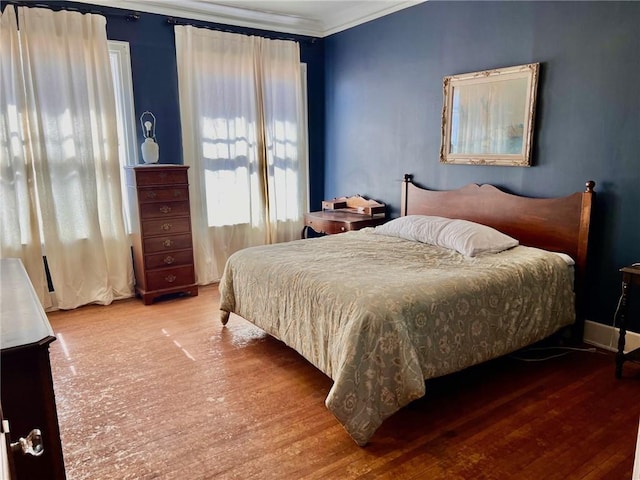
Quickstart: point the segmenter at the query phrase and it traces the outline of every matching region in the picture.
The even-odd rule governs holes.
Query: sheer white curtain
[[[0,120],[0,216],[2,220],[0,227],[0,258],[21,258],[43,307],[48,308],[51,304],[44,268],[37,213],[37,205],[33,174],[33,153],[30,147],[26,125],[26,95],[24,89],[24,81],[20,64],[20,50],[16,16],[14,8],[8,5],[0,19],[0,106],[2,113]]]
[[[55,291],[57,306],[66,309],[89,303],[109,304],[113,299],[132,296],[133,277],[129,241],[125,231],[122,209],[115,104],[104,17],[65,11],[54,12],[48,9],[19,7],[18,12],[22,53],[22,67],[27,107],[22,113],[28,134],[24,141],[32,151],[35,185],[30,185],[38,201],[43,243]]]
[[[271,40],[178,25],[175,29],[184,162],[189,166],[196,275],[200,284],[210,283],[219,279],[229,255],[244,247],[298,238],[302,225],[302,215],[306,208],[306,163],[304,152],[299,47],[296,42]]]
[[[264,128],[264,138],[266,149],[266,177],[268,197],[268,243],[288,241],[300,237],[303,214],[306,210],[307,196],[307,167],[305,154],[306,140],[303,128],[303,98],[299,50],[299,46],[296,42],[281,40],[271,40],[258,37],[260,52],[259,56]]]

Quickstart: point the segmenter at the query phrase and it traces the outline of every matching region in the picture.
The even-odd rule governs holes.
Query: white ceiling
[[[362,0],[358,1],[346,0],[256,0],[252,1],[236,0],[225,0],[219,1],[201,0],[79,0],[85,3],[95,4],[131,10],[240,26],[318,37],[324,37],[374,19],[420,3],[427,0]]]

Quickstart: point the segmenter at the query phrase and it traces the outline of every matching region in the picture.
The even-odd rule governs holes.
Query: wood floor
[[[640,412],[640,365],[625,365],[625,379],[615,380],[612,353],[575,351],[550,361],[528,362],[507,358],[427,383],[427,395],[387,420],[364,449],[356,445],[323,404],[332,381],[287,347],[236,316],[223,328],[219,321],[217,287],[202,287],[199,297],[170,299],[146,307],[137,299],[116,302],[110,306],[91,306],[48,315],[58,339],[51,347],[52,368],[68,479],[377,479],[631,479]],[[538,357],[551,352],[535,351],[526,355]]]

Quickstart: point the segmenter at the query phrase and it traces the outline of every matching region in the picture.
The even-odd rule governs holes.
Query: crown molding
[[[429,0],[406,0],[408,1],[395,2],[391,4],[387,4],[383,1],[371,1],[361,5],[353,7],[349,9],[337,11],[334,15],[329,16],[323,26],[323,31],[322,38],[345,30],[367,22],[424,2]]]
[[[421,3],[427,0],[410,0],[398,2],[373,1],[363,2],[359,5],[346,9],[337,8],[323,20],[318,20],[295,15],[281,14],[247,9],[197,0],[164,1],[160,0],[76,0],[83,3],[163,15],[180,18],[280,32],[321,38],[347,29],[405,8]]]
[[[260,29],[278,32],[318,37],[323,37],[323,25],[319,22],[291,15],[276,14],[193,0],[181,0],[177,2],[133,0],[79,0],[80,2],[135,11],[157,14],[186,19],[197,20],[214,23]]]

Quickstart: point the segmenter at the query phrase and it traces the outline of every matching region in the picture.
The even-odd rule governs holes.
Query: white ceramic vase
[[[159,147],[157,143],[151,137],[147,137],[141,145],[142,156],[144,163],[149,164],[157,163],[159,156]]]

